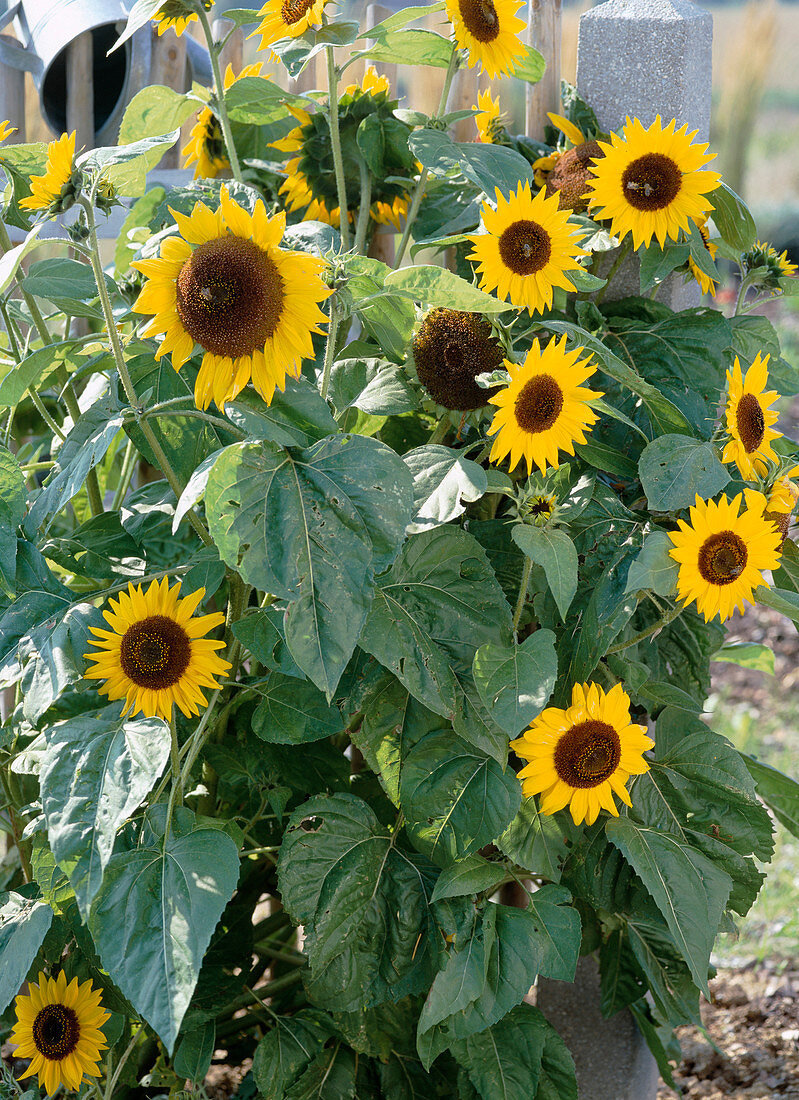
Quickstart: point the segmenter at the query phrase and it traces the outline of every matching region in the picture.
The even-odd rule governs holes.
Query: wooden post
[[[366,28],[371,29],[387,18],[392,14],[392,10],[380,3],[369,3],[366,12]],[[396,96],[398,92],[397,84],[398,74],[398,68],[397,64],[370,62],[379,74],[383,75],[388,79],[392,92]]]
[[[8,120],[12,126],[17,127],[17,133],[12,140],[16,142],[25,142],[25,72],[3,62],[0,66],[0,121]],[[12,48],[22,49],[20,44],[10,36],[2,35],[0,41]]]
[[[186,44],[183,38],[177,36],[171,28],[160,37],[153,33],[150,74],[150,84],[166,86],[180,92],[187,90],[187,77]],[[176,145],[165,153],[160,163],[161,167],[165,169],[179,168],[179,145]]]
[[[67,132],[76,131],[76,151],[94,148],[95,142],[93,68],[93,37],[91,31],[86,31],[75,38],[67,48],[66,76],[67,98]]]
[[[242,27],[238,27],[233,31],[222,50],[219,58],[221,71],[223,75],[228,64],[232,67],[234,73],[237,77],[243,68],[243,54],[244,36]],[[212,28],[213,36],[215,41],[222,41],[230,29],[230,21],[221,16],[213,21]]]
[[[560,112],[560,62],[562,33],[561,18],[561,0],[529,0],[527,41],[542,54],[546,62],[546,70],[541,80],[536,84],[526,86],[526,135],[542,141],[547,121],[547,112]]]

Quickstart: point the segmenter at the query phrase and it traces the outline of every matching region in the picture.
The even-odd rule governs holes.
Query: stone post
[[[712,41],[712,15],[687,0],[609,0],[583,14],[580,20],[577,66],[577,88],[596,113],[600,124],[606,131],[621,129],[627,116],[637,116],[646,127],[660,114],[665,125],[674,117],[679,125],[688,124],[689,131],[698,130],[697,140],[708,141],[711,103]],[[693,283],[683,287],[681,277],[666,279],[656,297],[676,310],[686,308],[699,302],[699,290]],[[620,271],[606,297],[610,299],[638,293],[638,265],[632,262]]]

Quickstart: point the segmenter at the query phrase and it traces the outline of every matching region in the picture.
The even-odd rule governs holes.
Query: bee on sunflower
[[[171,210],[181,234],[163,240],[160,258],[135,261],[131,264],[148,278],[132,309],[142,314],[154,314],[143,335],[165,334],[155,358],[171,353],[173,367],[178,371],[192,355],[197,343],[204,353],[195,386],[195,399],[199,408],[206,409],[213,399],[219,408],[232,399],[250,382],[265,401],[270,404],[276,387],[283,391],[287,377],[298,377],[302,360],[313,356],[312,336],[326,319],[319,305],[332,293],[322,280],[324,261],[313,256],[279,248],[285,228],[285,212],[269,218],[262,201],[258,200],[251,215],[238,205],[223,186],[217,212],[197,201],[190,216]]]
[[[743,479],[751,481],[767,472],[767,461],[778,462],[778,457],[771,444],[782,435],[772,427],[778,419],[778,412],[770,407],[779,399],[778,391],[767,391],[769,354],[758,354],[744,376],[737,356],[731,371],[727,371],[728,395],[726,410],[726,427],[729,438],[722,455],[724,463],[735,462]]]
[[[575,290],[567,272],[580,268],[578,258],[586,254],[575,241],[583,231],[569,223],[568,213],[559,210],[557,196],[547,198],[542,191],[532,197],[529,181],[525,181],[506,198],[497,188],[495,209],[487,202],[483,204],[482,219],[486,232],[469,237],[473,249],[468,258],[476,263],[481,288],[489,292],[496,290],[497,296],[532,314],[552,307],[553,289]]]
[[[603,156],[595,162],[588,184],[589,192],[588,206],[592,215],[611,221],[611,232],[621,240],[631,233],[634,249],[649,244],[654,236],[662,247],[667,239],[677,240],[681,230],[688,231],[691,222],[697,223],[714,209],[708,195],[718,187],[722,177],[716,172],[703,170],[716,155],[707,153],[707,144],[694,143],[696,131],[689,134],[685,125],[678,130],[674,119],[664,129],[659,114],[649,128],[645,128],[638,119],[628,119],[621,135],[611,134],[610,142],[598,142]]]
[[[674,547],[668,553],[679,563],[678,597],[686,606],[694,601],[707,623],[718,614],[722,622],[730,618],[736,609],[743,613],[745,601],[752,602],[754,589],[765,583],[764,572],[775,569],[779,562],[782,537],[774,523],[764,515],[768,502],[762,493],[746,488],[743,509],[741,493],[730,501],[725,494],[717,501],[703,500],[697,495],[695,505],[690,508],[690,522],[679,520],[679,531],[668,533]]]
[[[230,164],[220,124],[211,107],[206,104],[198,113],[197,119],[190,132],[190,138],[181,151],[186,169],[194,165],[194,178],[212,179],[230,168]],[[225,92],[238,80],[248,77],[261,77],[262,63],[258,62],[247,66],[236,76],[231,65],[227,65],[223,80]],[[263,76],[262,79],[269,80],[270,76]]]
[[[619,814],[613,794],[628,806],[633,804],[626,785],[631,775],[645,774],[650,766],[642,754],[655,746],[644,726],[631,722],[629,697],[619,683],[606,693],[597,683],[573,684],[571,703],[567,708],[546,708],[517,739],[510,742],[511,748],[527,763],[518,774],[525,797],[541,795],[540,812],[546,815],[554,814],[568,806],[575,824],[593,824],[603,808],[615,817]]]
[[[520,37],[526,23],[517,15],[522,7],[522,0],[446,0],[446,15],[452,24],[457,45],[467,52],[467,67],[481,67],[492,79],[512,74],[516,66],[526,53],[526,48]]]
[[[489,459],[496,464],[509,455],[509,467],[512,471],[523,458],[530,473],[535,465],[543,475],[548,466],[557,467],[561,450],[573,456],[575,443],[586,443],[586,435],[599,418],[590,403],[602,397],[603,393],[591,390],[582,385],[597,369],[590,356],[580,359],[585,349],[580,347],[567,351],[565,334],[560,341],[553,339],[543,350],[536,338],[521,366],[506,361],[511,383],[488,400],[498,409],[488,430],[488,435],[496,435]]]
[[[391,98],[389,81],[369,66],[361,83],[348,85],[339,101],[339,128],[348,198],[348,220],[354,223],[359,210],[361,163],[363,156],[357,144],[357,132],[367,118],[374,119],[373,126],[383,132],[382,164],[368,164],[372,181],[370,217],[375,224],[391,224],[399,231],[400,220],[408,211],[408,192],[418,165],[408,146],[409,127],[393,115],[398,102]],[[340,226],[340,210],[328,120],[323,113],[312,114],[301,108],[291,107],[298,124],[286,137],[273,143],[273,148],[291,155],[285,166],[287,177],[280,189],[289,212],[302,211],[302,220],[319,220],[336,227]]]
[[[38,983],[28,982],[28,993],[17,995],[15,1002],[16,1021],[11,1036],[12,1043],[16,1044],[15,1057],[30,1060],[30,1065],[20,1078],[37,1074],[40,1085],[48,1095],[53,1095],[61,1085],[67,1090],[78,1090],[85,1076],[99,1078],[101,1053],[108,1045],[101,1029],[111,1015],[102,1008],[100,990],[94,990],[91,981],[80,983],[76,977],[69,984],[62,969],[55,980],[39,972]]]

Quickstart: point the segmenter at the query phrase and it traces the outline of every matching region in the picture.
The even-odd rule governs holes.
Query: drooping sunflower
[[[224,647],[224,642],[205,638],[205,634],[225,621],[221,612],[192,617],[205,593],[204,587],[180,599],[180,581],[171,587],[165,577],[161,583],[153,581],[146,592],[131,583],[103,614],[111,629],[91,628],[96,637],[91,643],[99,649],[83,655],[88,660],[96,663],[85,672],[85,678],[106,681],[98,690],[111,700],[126,699],[125,714],[170,719],[174,703],[187,716],[199,713],[199,707],[207,704],[202,688],[216,689],[220,686],[217,678],[228,672],[231,666],[214,651]]]
[[[194,178],[215,178],[221,172],[231,168],[219,120],[207,104],[199,112],[195,123],[190,132],[190,138],[181,151],[184,161],[184,167],[189,167],[194,163]],[[224,89],[228,90],[237,80],[247,77],[261,77],[262,62],[246,66],[236,77],[231,64],[227,65],[223,80]],[[261,78],[268,81],[269,75]]]
[[[205,352],[195,386],[196,404],[203,410],[214,400],[220,409],[226,401],[233,400],[249,381],[268,404],[277,388],[284,390],[286,377],[298,377],[302,360],[313,355],[312,335],[326,319],[318,305],[332,293],[320,278],[326,264],[314,256],[278,248],[285,229],[285,212],[268,218],[262,201],[257,201],[252,215],[241,208],[222,187],[218,211],[214,212],[198,201],[189,217],[172,210],[182,236],[167,238],[162,245],[160,258],[133,262],[148,280],[132,308],[137,312],[156,315],[143,332],[148,336],[166,333],[155,358],[171,353],[173,367],[178,371],[191,356],[196,342]]]
[[[478,103],[472,108],[478,112],[475,116],[475,122],[478,133],[478,140],[482,143],[495,143],[498,137],[504,129],[500,108],[499,97],[493,99],[490,88],[478,93]]]
[[[40,971],[37,983],[28,982],[28,994],[19,994],[15,1001],[16,1022],[10,1039],[16,1046],[15,1057],[31,1059],[30,1065],[21,1078],[37,1074],[40,1085],[48,1095],[53,1095],[61,1084],[67,1090],[78,1090],[85,1076],[99,1077],[101,1053],[108,1045],[101,1029],[111,1015],[102,1008],[100,990],[94,990],[90,980],[80,984],[76,977],[68,984],[63,969],[56,979],[48,978]]]
[[[799,476],[799,465],[789,469],[779,478],[772,485],[768,496],[767,513],[780,513],[789,515],[793,513],[799,498],[799,489],[792,479]]]
[[[198,15],[192,11],[191,7],[182,0],[168,0],[156,11],[152,18],[156,25],[157,34],[161,37],[169,28],[174,29],[177,36],[181,36],[190,24],[198,20]],[[212,3],[204,2],[206,11],[210,9]]]
[[[631,232],[635,250],[654,238],[663,246],[667,238],[678,240],[680,230],[688,230],[690,221],[698,222],[714,209],[707,195],[717,188],[722,177],[716,172],[702,170],[716,155],[707,153],[707,144],[694,143],[696,131],[689,134],[686,125],[677,130],[673,119],[664,129],[659,114],[649,128],[645,128],[638,119],[627,120],[621,136],[612,133],[610,143],[598,142],[603,155],[594,165],[592,178],[588,182],[590,193],[588,205],[592,212],[612,221],[611,232],[621,239]]]
[[[776,391],[767,391],[769,354],[762,357],[759,352],[744,376],[737,356],[732,369],[727,372],[728,396],[726,411],[726,427],[730,438],[724,449],[722,457],[724,462],[735,462],[744,480],[754,480],[755,476],[764,474],[767,470],[766,460],[778,461],[778,457],[773,450],[772,442],[782,436],[771,427],[778,419],[778,412],[770,408],[780,397]]]
[[[716,292],[716,281],[708,275],[689,256],[689,268],[700,288],[703,294],[708,294],[715,298]],[[707,228],[707,217],[697,220],[696,224],[705,246],[710,256],[711,260],[715,259],[718,249],[717,245],[710,240]]]
[[[10,120],[5,120],[0,123],[0,142],[4,141],[15,132],[16,132],[17,128],[10,125]]]
[[[764,516],[767,500],[762,493],[747,488],[744,494],[746,503],[740,515],[741,493],[729,501],[725,494],[717,501],[704,501],[697,494],[695,506],[690,507],[690,523],[679,519],[679,531],[668,533],[674,546],[669,555],[679,563],[678,596],[686,605],[695,601],[706,622],[718,614],[722,622],[730,618],[736,607],[742,614],[745,600],[751,602],[754,588],[764,583],[763,571],[777,568],[780,556],[781,536],[774,523]]]
[[[565,709],[552,707],[544,710],[521,736],[509,744],[528,763],[518,774],[525,797],[541,794],[540,813],[554,814],[568,805],[575,824],[593,824],[602,808],[618,817],[614,793],[629,807],[632,803],[626,784],[631,775],[644,774],[650,767],[642,753],[654,747],[654,742],[646,733],[645,727],[631,722],[629,697],[619,683],[606,693],[597,683],[573,685],[571,705]]]
[[[798,267],[787,259],[787,249],[782,254],[778,254],[775,248],[766,242],[762,242],[758,240],[753,247],[742,255],[741,260],[744,270],[747,274],[757,268],[765,268],[765,273],[762,284],[773,289],[779,288],[779,278],[795,276]]]
[[[569,223],[568,213],[559,211],[557,196],[547,197],[541,192],[532,197],[529,181],[525,182],[507,198],[496,189],[496,210],[484,202],[482,210],[482,219],[487,232],[469,238],[474,248],[468,259],[476,261],[481,288],[489,292],[495,290],[499,298],[508,301],[519,308],[527,308],[530,314],[551,308],[554,288],[575,289],[566,272],[580,268],[577,258],[586,254],[573,240],[581,234],[580,229]]]
[[[383,135],[382,174],[373,172],[370,217],[376,223],[394,225],[397,230],[408,209],[408,192],[418,165],[408,146],[409,127],[393,115],[398,102],[392,99],[388,80],[369,66],[361,83],[348,85],[339,99],[339,130],[348,202],[348,220],[354,223],[359,211],[361,154],[357,141],[359,127],[366,118],[372,116]],[[287,177],[280,189],[289,212],[302,211],[302,220],[318,220],[339,228],[341,214],[338,203],[338,193],[329,124],[325,113],[312,114],[301,108],[289,107],[298,124],[286,137],[273,143],[273,148],[290,155],[285,167]]]
[[[70,134],[64,133],[58,140],[49,143],[45,172],[40,176],[35,175],[30,177],[31,195],[19,201],[20,208],[28,210],[44,210],[60,199],[64,188],[71,178],[76,139],[76,130]]]
[[[526,24],[518,15],[523,0],[446,0],[446,15],[453,25],[457,46],[467,51],[467,67],[479,66],[493,79],[506,74],[511,74],[519,61],[526,53],[526,47],[520,36]]]
[[[268,52],[272,44],[282,39],[297,37],[302,34],[309,28],[321,25],[323,12],[328,0],[267,0],[258,13],[261,23],[248,37],[260,36],[260,50]]]
[[[536,465],[544,475],[548,465],[557,467],[559,451],[574,455],[574,442],[585,443],[585,435],[599,418],[589,403],[604,396],[581,385],[597,370],[590,357],[580,358],[586,349],[579,347],[567,352],[565,334],[560,341],[553,340],[542,350],[536,338],[522,365],[505,362],[511,378],[510,384],[488,400],[498,408],[488,432],[496,435],[489,458],[497,464],[507,456],[512,471],[524,457],[529,473]]]
[[[418,377],[427,392],[439,405],[451,410],[468,411],[484,407],[495,390],[482,388],[474,381],[477,375],[494,371],[502,365],[504,358],[503,348],[492,332],[490,321],[478,314],[436,307],[427,314],[413,340],[412,351]]]

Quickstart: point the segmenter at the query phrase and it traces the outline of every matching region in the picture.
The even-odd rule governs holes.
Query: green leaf
[[[78,341],[61,341],[38,349],[30,353],[5,376],[0,383],[0,408],[12,408],[22,400],[28,388],[46,380],[52,373],[68,365],[71,360],[71,354],[78,345]]]
[[[722,182],[712,193],[713,211],[713,220],[723,239],[740,252],[746,251],[754,245],[757,235],[756,225],[747,205],[732,189]]]
[[[423,166],[439,175],[455,172],[461,173],[493,200],[497,187],[505,194],[517,190],[519,183],[531,178],[532,171],[529,162],[519,153],[508,147],[494,144],[471,142],[454,142],[441,130],[424,129],[414,132],[409,139],[410,147]]]
[[[546,1038],[550,1028],[542,1013],[531,1005],[523,1004],[517,1006],[500,1021],[484,1031],[452,1044],[452,1052],[457,1062],[466,1068],[471,1082],[483,1100],[529,1100],[537,1093]]]
[[[685,435],[668,434],[659,437],[647,445],[640,457],[638,467],[640,478],[650,509],[661,512],[674,511],[694,505],[696,496],[706,499],[714,496],[728,484],[731,476],[719,460],[713,445]]]
[[[46,729],[47,749],[43,759],[40,781],[42,801],[51,848],[56,859],[68,875],[82,914],[86,917],[93,899],[100,888],[112,852],[117,831],[139,806],[161,773],[169,758],[170,738],[167,723],[157,718],[121,718],[119,704],[113,704],[102,710],[68,719]]]
[[[435,862],[443,866],[472,853],[494,839],[508,826],[520,804],[520,784],[512,770],[503,771],[497,761],[479,752],[450,732],[428,734],[412,748],[405,760],[400,779],[400,797],[406,820],[406,828],[415,845]]]
[[[475,653],[473,665],[474,680],[480,697],[494,720],[510,735],[516,736],[543,710],[554,688],[557,672],[557,658],[554,634],[548,630],[537,630],[518,645],[503,647],[487,643]]]
[[[485,891],[491,891],[508,877],[504,864],[491,863],[478,855],[471,855],[444,869],[439,876],[430,901],[435,902],[446,898],[461,897]]]
[[[559,644],[561,653],[569,652],[569,642],[573,646],[566,683],[587,682],[605,653],[630,620],[637,606],[637,596],[625,592],[631,558],[635,551],[635,545],[624,544],[610,561],[595,586],[581,619],[577,622],[570,633],[563,634]]]
[[[539,1087],[534,1100],[578,1100],[578,1088],[574,1063],[572,1056],[566,1044],[555,1029],[547,1024],[545,1035],[545,1040],[539,1075]]]
[[[732,885],[731,878],[710,859],[697,849],[681,843],[673,836],[639,825],[628,818],[619,817],[606,823],[607,838],[624,856],[644,883],[666,921],[675,944],[688,965],[696,985],[708,996],[708,970],[710,955]]]
[[[52,921],[53,911],[48,904],[27,898],[18,893],[13,891],[0,893],[0,1012],[4,1012],[16,995],[20,992]]]
[[[660,596],[666,598],[675,596],[679,569],[679,564],[669,555],[674,546],[666,531],[654,530],[647,535],[640,553],[630,565],[625,592],[634,592],[650,589]]]
[[[758,586],[754,591],[755,600],[760,604],[772,608],[799,624],[799,592],[785,589],[773,588],[764,584]]]
[[[316,1056],[308,1069],[286,1095],[286,1100],[355,1100],[358,1071],[356,1056],[350,1048],[339,1042],[326,1048]]]
[[[413,303],[405,294],[389,293],[385,288],[385,281],[392,269],[378,260],[362,256],[350,256],[346,258],[347,285],[341,290],[342,298],[358,316],[366,332],[381,350],[385,357],[397,363],[404,363],[416,320],[416,314]]]
[[[577,552],[572,541],[565,532],[557,528],[517,525],[511,530],[514,541],[531,560],[543,568],[551,591],[561,615],[564,621],[576,591],[578,563]]]
[[[451,715],[456,709],[456,680],[453,665],[471,666],[475,649],[487,641],[506,645],[510,642],[510,610],[482,548],[473,537],[453,527],[445,525],[409,538],[391,571],[380,580],[359,644],[392,671],[416,698],[441,715]]]
[[[543,815],[539,812],[534,798],[523,797],[518,812],[506,829],[495,841],[500,851],[522,867],[534,874],[540,875],[556,883],[560,881],[562,868],[568,856],[571,844],[581,833],[573,824],[569,815]]]
[[[573,983],[581,944],[581,923],[578,911],[570,905],[571,895],[567,889],[558,885],[545,885],[533,893],[529,903],[529,909],[534,919],[534,929],[539,954],[538,971],[542,976]]]
[[[355,408],[372,415],[393,415],[416,410],[418,404],[415,394],[407,379],[396,365],[379,358],[353,358],[339,360],[333,364],[329,396],[339,415],[349,408]]]
[[[773,675],[775,671],[775,657],[774,652],[768,645],[752,642],[727,642],[711,656],[711,661],[732,663],[744,668],[767,673]]]
[[[216,1036],[216,1029],[214,1021],[208,1021],[199,1028],[183,1034],[176,1048],[173,1062],[175,1073],[180,1077],[199,1084],[205,1079],[214,1053]]]
[[[246,582],[291,601],[286,616],[285,631],[288,648],[299,666],[330,698],[352,653],[368,611],[375,572],[390,564],[402,540],[411,509],[411,479],[404,462],[388,447],[371,438],[343,435],[322,441],[308,450],[289,453],[268,442],[238,444],[225,450],[212,469],[206,492],[206,508],[211,533],[226,564],[238,569]]]
[[[77,158],[76,164],[83,168],[93,168],[102,173],[102,177],[111,183],[122,196],[138,197],[145,193],[147,173],[158,164],[165,152],[180,139],[180,127],[175,127],[170,131],[128,142],[120,131],[120,145],[96,148]]]
[[[0,444],[0,588],[10,597],[14,597],[16,585],[17,530],[23,520],[27,503],[27,490],[25,484],[25,478],[15,458],[7,448]]]
[[[108,52],[112,53],[122,45],[141,27],[148,23],[155,15],[159,8],[163,4],[163,0],[136,0],[129,13],[127,22],[123,32]]]
[[[416,29],[391,31],[381,34],[380,39],[376,44],[361,52],[357,56],[374,61],[406,65],[419,65],[444,68],[448,66],[454,47],[452,41],[431,31]],[[370,37],[376,29],[372,28]]]
[[[274,1026],[258,1044],[253,1059],[252,1071],[255,1082],[261,1094],[271,1100],[281,1100],[322,1050],[332,1033],[329,1016],[311,1008],[304,1008],[291,1016],[274,1016]]]
[[[311,975],[307,985],[312,998],[332,1011],[352,1011],[417,992],[426,986],[428,910],[431,885],[428,871],[419,868],[397,845],[366,803],[350,794],[313,797],[293,813],[285,833],[278,864],[278,882],[284,905],[295,921],[304,924]]]
[[[778,819],[794,836],[799,837],[799,783],[770,766],[746,754],[742,754],[742,758],[755,782],[758,794]]]
[[[287,650],[283,628],[284,612],[273,607],[258,609],[250,609],[231,628],[234,635],[249,652],[262,664],[267,668],[303,680],[304,675],[294,662]]]
[[[62,614],[30,630],[25,638],[19,642],[18,655],[25,668],[22,682],[23,714],[28,721],[36,723],[67,687],[82,678],[84,670],[83,654],[94,640],[90,634],[90,627],[97,627],[104,623],[99,611],[90,604],[79,603],[62,610]]]
[[[462,452],[437,444],[426,444],[404,453],[403,459],[413,475],[414,507],[414,517],[407,529],[407,534],[414,534],[447,523],[463,514],[467,504],[479,499],[488,490],[486,471],[476,463],[464,457]]]
[[[532,84],[541,80],[546,68],[545,57],[536,49],[528,44],[525,56],[515,63],[511,74],[516,78]]]
[[[658,243],[654,242],[646,248],[639,250],[638,255],[640,259],[640,291],[642,295],[646,294],[655,284],[659,284],[675,269],[687,263],[691,252],[690,246],[686,244],[669,244],[662,248]]]
[[[225,411],[229,418],[252,439],[265,439],[284,447],[294,446],[307,447],[336,431],[337,426],[328,404],[321,396],[316,388],[305,378],[287,379],[284,391],[276,390],[269,406],[255,392],[248,389],[239,394],[236,400],[225,405]]]
[[[423,18],[432,14],[444,11],[444,3],[439,2],[418,6],[410,6],[395,12],[374,26],[365,30],[359,35],[359,39],[380,40],[382,41],[387,33],[402,29],[409,23]]]
[[[294,94],[282,88],[274,81],[257,76],[238,78],[225,93],[225,103],[231,120],[245,124],[260,125],[267,124],[283,113],[280,109],[282,105],[296,105],[300,107],[308,107],[308,97]]]
[[[81,315],[81,304],[90,302],[98,297],[97,284],[91,266],[86,263],[64,257],[58,257],[34,263],[21,281],[21,286],[29,293],[37,297],[48,299],[66,311]]]
[[[265,680],[249,686],[260,699],[252,718],[252,729],[264,740],[272,743],[297,745],[315,741],[343,731],[344,724],[337,708],[328,704],[322,692],[307,680],[299,681],[294,677],[275,671]]]
[[[114,854],[106,867],[103,883],[92,905],[88,926],[105,970],[134,1008],[151,1025],[171,1053],[198,978],[203,959],[215,927],[237,884],[239,869],[238,848],[231,838],[218,828],[196,828],[194,814],[183,808],[176,810],[168,836],[164,836],[164,804],[149,809],[139,848]]]
[[[0,294],[4,294],[13,281],[25,256],[40,243],[37,239],[43,223],[38,223],[26,235],[24,241],[12,247],[0,257]]]
[[[421,265],[400,268],[390,273],[385,280],[386,286],[403,293],[415,301],[432,306],[445,306],[450,309],[487,314],[502,313],[513,307],[488,294],[447,269],[430,265]]]

